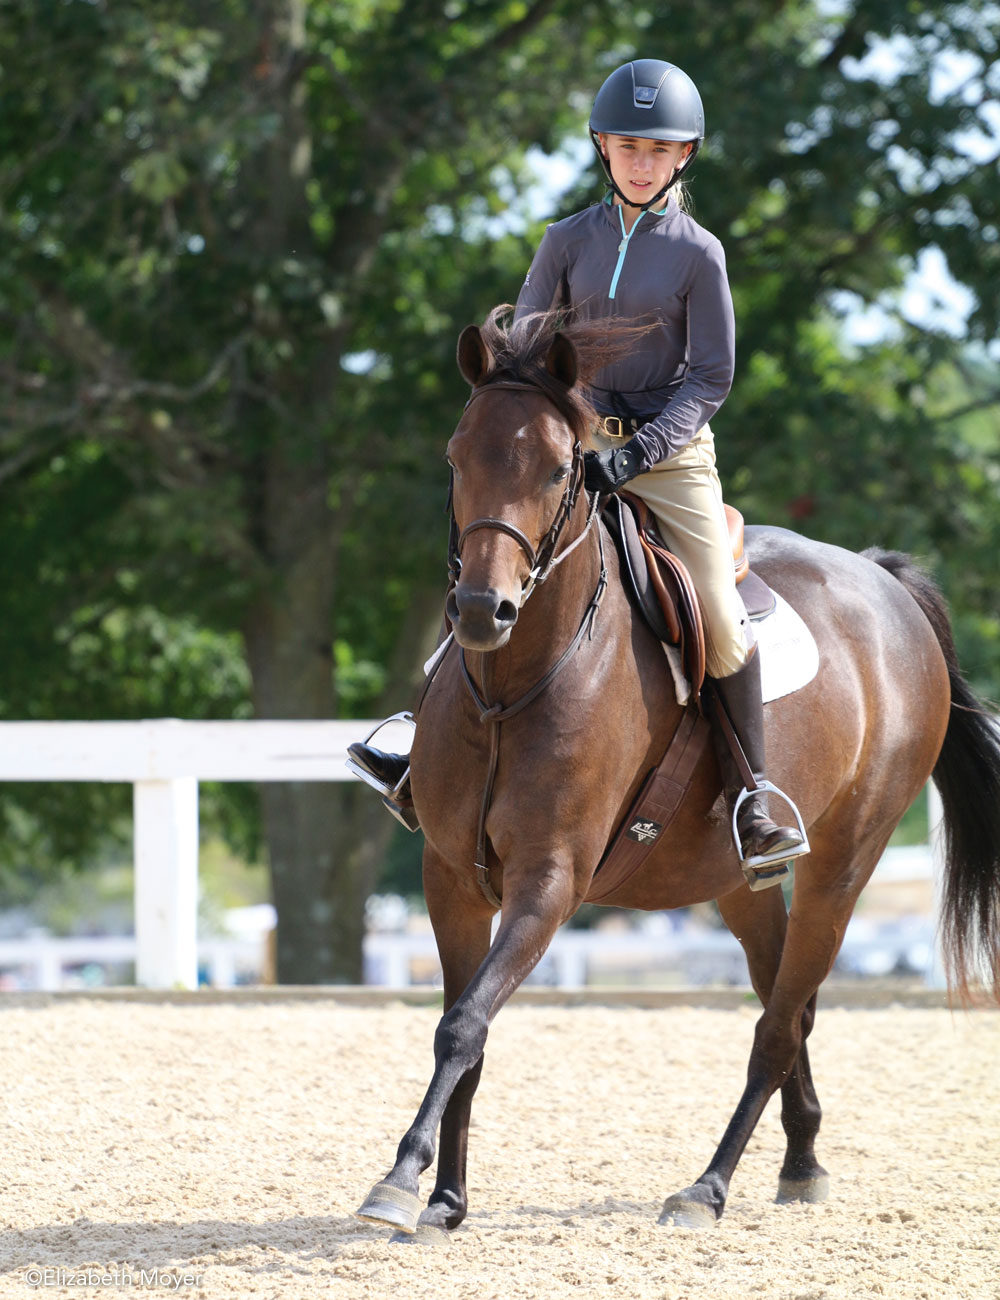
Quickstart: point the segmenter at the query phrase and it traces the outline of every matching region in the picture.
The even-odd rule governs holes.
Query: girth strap
[[[707,746],[711,730],[708,721],[695,705],[689,705],[681,720],[659,765],[648,774],[628,813],[605,852],[585,897],[586,902],[603,902],[624,885],[642,865],[675,817],[692,782],[698,764]]]

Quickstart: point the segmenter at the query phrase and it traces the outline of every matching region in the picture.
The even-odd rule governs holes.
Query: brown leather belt
[[[617,439],[626,439],[630,438],[649,421],[656,418],[656,414],[647,417],[631,418],[622,418],[615,416],[607,416],[602,418],[599,428],[601,433],[608,438]]]

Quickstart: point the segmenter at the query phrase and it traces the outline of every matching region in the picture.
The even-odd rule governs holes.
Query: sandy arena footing
[[[664,1197],[691,1182],[703,1170],[740,1094],[758,1009],[737,995],[725,1007],[511,1004],[493,1025],[470,1134],[470,1216],[443,1247],[390,1246],[388,1232],[355,1220],[352,1212],[388,1167],[430,1077],[436,1008],[382,1000],[356,1006],[330,992],[325,997],[265,996],[223,999],[20,997],[0,999],[6,1077],[3,1095],[5,1169],[0,1258],[0,1296],[112,1296],[143,1290],[216,1300],[257,1297],[429,1300],[556,1300],[597,1295],[642,1300],[700,1300],[760,1296],[772,1300],[992,1300],[1000,1294],[1000,1013],[893,1004],[864,1010],[822,1003],[810,1050],[824,1117],[817,1153],[832,1175],[831,1197],[824,1205],[774,1204],[783,1143],[777,1103],[770,1105],[736,1173],[725,1218],[706,1233],[660,1228],[656,1220]]]

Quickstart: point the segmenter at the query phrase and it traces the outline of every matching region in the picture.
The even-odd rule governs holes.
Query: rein
[[[477,881],[488,903],[497,910],[501,907],[501,899],[491,885],[486,856],[486,823],[493,796],[499,758],[501,723],[520,712],[541,695],[566,666],[584,640],[593,634],[593,626],[608,583],[603,537],[598,526],[597,535],[600,569],[597,585],[573,639],[557,660],[540,679],[512,704],[490,703],[482,697],[470,673],[464,648],[460,656],[463,679],[480,714],[480,721],[490,725],[490,757],[478,824],[475,866]],[[453,476],[449,494],[451,521],[449,548],[449,571],[452,583],[457,583],[461,573],[461,550],[466,538],[475,531],[489,529],[510,535],[520,545],[528,560],[530,577],[522,589],[521,608],[538,583],[542,583],[586,538],[597,517],[601,496],[595,494],[581,533],[561,552],[555,554],[563,531],[571,516],[583,485],[584,469],[582,446],[578,438],[573,446],[573,468],[561,501],[550,525],[536,550],[522,531],[506,521],[491,516],[474,520],[459,533],[453,507]],[[466,403],[466,407],[481,393],[501,388],[526,390],[545,395],[536,385],[514,381],[499,381],[476,388]]]

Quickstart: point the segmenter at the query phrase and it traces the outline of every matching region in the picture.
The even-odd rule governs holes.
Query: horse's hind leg
[[[784,1162],[780,1173],[777,1198],[779,1202],[799,1200],[814,1202],[825,1200],[829,1192],[829,1175],[816,1159],[814,1145],[820,1127],[822,1112],[813,1084],[806,1042],[815,1020],[816,994],[807,1003],[801,1022],[802,1043],[793,1070],[781,1086],[782,1104],[781,1119],[787,1142]],[[754,893],[741,889],[718,901],[719,909],[727,925],[740,942],[746,955],[751,982],[763,1005],[768,1003],[780,962],[787,929],[787,918],[781,890]]]
[[[857,889],[847,889],[814,849],[809,861],[809,877],[796,881],[796,894],[777,973],[757,1026],[743,1094],[709,1166],[695,1184],[666,1199],[659,1222],[687,1226],[706,1226],[722,1216],[732,1174],[772,1093],[792,1082],[806,1033],[813,1019],[808,1013],[820,984],[829,972],[866,872],[856,872]],[[793,1106],[800,1105],[795,1125],[797,1150],[808,1168],[808,1156],[815,1130],[800,1107],[812,1091],[808,1076],[799,1072],[800,1102],[791,1094]]]
[[[817,995],[813,994],[802,1016],[802,1042],[794,1069],[782,1089],[782,1123],[786,1136],[786,1152],[779,1178],[777,1200],[781,1203],[800,1201],[818,1203],[826,1200],[829,1194],[830,1180],[827,1172],[816,1160],[814,1144],[820,1125],[822,1112],[813,1084],[806,1043],[815,1019]]]

